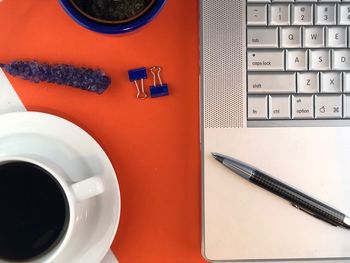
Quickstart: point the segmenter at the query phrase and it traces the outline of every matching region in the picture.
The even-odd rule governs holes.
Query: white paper
[[[110,249],[104,258],[101,262],[102,263],[118,263],[118,261],[111,250]]]
[[[1,68],[0,71],[0,114],[14,112],[22,111],[26,111],[26,109],[22,102],[13,88],[11,84],[2,70]]]

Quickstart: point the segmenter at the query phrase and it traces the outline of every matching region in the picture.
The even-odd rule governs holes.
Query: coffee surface
[[[150,4],[151,0],[71,0],[78,6],[80,10],[92,17],[102,20],[111,21],[121,21],[126,20],[135,16],[142,12],[146,7]]]
[[[31,259],[42,255],[47,252],[59,242],[65,233],[68,224],[69,216],[69,212],[67,200],[62,188],[54,178],[45,170],[33,164],[24,162],[11,162],[0,166],[0,259],[12,261],[19,261]]]

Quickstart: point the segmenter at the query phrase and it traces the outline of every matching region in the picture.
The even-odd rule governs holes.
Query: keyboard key
[[[315,118],[342,118],[342,95],[315,95]]]
[[[297,89],[298,93],[318,93],[319,91],[319,74],[314,72],[303,72],[297,74]]]
[[[304,47],[312,48],[323,47],[324,47],[324,28],[322,27],[313,26],[311,27],[304,27],[304,32],[303,30],[304,38]]]
[[[320,47],[324,47],[324,29],[323,27],[319,27],[314,26],[310,27],[304,27],[304,33],[303,31],[304,37],[304,47],[313,48]]]
[[[349,94],[345,94],[344,96],[343,94],[343,117],[346,118],[350,118],[350,96]]]
[[[320,71],[329,70],[331,69],[330,56],[330,50],[326,49],[320,49],[316,50],[309,50],[309,69],[312,70]]]
[[[284,48],[298,48],[302,47],[301,34],[301,28],[299,27],[280,27],[280,35],[281,47]]]
[[[278,93],[296,93],[296,73],[248,73],[248,93],[251,94],[265,94],[265,93],[269,94]]]
[[[346,49],[341,49],[337,50],[333,50],[332,59],[332,66],[334,70],[350,70],[350,50]]]
[[[295,119],[312,119],[314,115],[313,95],[293,95],[292,98],[292,118]]]
[[[291,117],[291,111],[290,96],[288,95],[270,95],[269,98],[269,118],[272,119],[290,119]]]
[[[350,72],[344,72],[343,75],[343,89],[344,93],[350,93]]]
[[[248,96],[248,119],[266,119],[268,118],[267,103],[267,96]]]
[[[270,28],[248,28],[247,33],[248,48],[278,48],[278,28],[272,27]]]
[[[347,32],[346,27],[327,27],[326,32],[326,46],[331,48],[334,47],[336,48],[347,47]]]
[[[341,73],[339,72],[323,72],[325,73],[321,73],[321,92],[324,93],[341,93],[342,91],[342,82]]]
[[[290,5],[288,4],[273,4],[269,5],[269,25],[290,25]]]
[[[272,1],[268,0],[247,0],[248,3],[269,3]]]
[[[343,25],[350,25],[350,4],[342,4],[338,5],[338,24]]]
[[[313,9],[311,4],[295,4],[294,6],[293,4],[292,15],[292,24],[295,25],[313,25]]]
[[[335,4],[319,4],[315,5],[315,24],[318,25],[335,25],[336,23],[336,8]]]
[[[308,57],[307,50],[287,50],[286,53],[286,70],[291,71],[303,71],[307,70],[308,64]]]
[[[258,71],[262,71],[266,70],[271,71],[284,71],[284,51],[282,50],[264,51],[254,50],[256,51],[248,51],[248,70],[251,71],[257,70]]]
[[[247,8],[247,24],[250,25],[267,25],[267,5],[248,5]]]

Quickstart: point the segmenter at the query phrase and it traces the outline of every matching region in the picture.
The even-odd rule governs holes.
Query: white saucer
[[[106,189],[104,193],[95,198],[96,204],[100,211],[98,219],[91,227],[91,231],[88,238],[85,243],[86,249],[81,249],[76,251],[68,246],[69,259],[64,263],[93,263],[100,262],[108,251],[115,235],[119,221],[120,213],[120,196],[119,187],[113,167],[106,154],[95,140],[83,130],[74,124],[64,119],[48,114],[33,112],[18,112],[0,115],[0,156],[18,155],[29,156],[45,156],[47,159],[65,169],[66,173],[72,175],[70,179],[74,182],[96,175],[100,175],[104,182]]]

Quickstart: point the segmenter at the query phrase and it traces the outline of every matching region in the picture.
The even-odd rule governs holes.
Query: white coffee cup
[[[53,248],[32,260],[29,262],[38,263],[60,262],[60,258],[66,249],[67,245],[72,246],[77,250],[82,249],[85,239],[91,228],[91,223],[95,220],[98,215],[98,208],[93,201],[93,198],[104,193],[105,189],[101,176],[96,175],[78,182],[72,182],[70,178],[62,168],[47,160],[43,157],[36,156],[25,157],[27,156],[7,156],[5,157],[0,157],[0,166],[12,162],[24,162],[33,164],[40,167],[49,173],[56,180],[63,190],[68,203],[69,214],[67,228],[64,235],[60,239]],[[0,260],[0,262],[7,262]]]

